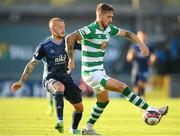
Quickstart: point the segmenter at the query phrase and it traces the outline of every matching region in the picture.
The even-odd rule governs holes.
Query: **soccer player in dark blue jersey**
[[[44,65],[43,82],[45,89],[51,93],[54,94],[55,98],[56,109],[57,117],[58,121],[55,127],[61,134],[64,130],[63,125],[63,110],[64,106],[63,97],[65,97],[73,106],[75,110],[73,114],[72,128],[70,129],[70,133],[75,134],[79,134],[80,132],[81,131],[77,129],[82,116],[83,108],[81,93],[81,91],[73,81],[69,73],[67,65],[68,63],[68,58],[65,49],[65,24],[63,20],[64,19],[56,18],[52,18],[49,22],[49,27],[51,34],[51,36],[46,38],[43,42],[40,43],[35,52],[31,61],[27,64],[21,77],[20,80],[12,85],[11,89],[15,92],[23,86],[24,82],[28,79],[30,74],[33,70],[40,60],[42,60]],[[80,46],[77,42],[75,47],[80,48]]]
[[[139,31],[137,32],[137,36],[142,42],[146,43],[147,47],[148,47],[150,52],[150,56],[146,56],[146,57],[141,55],[141,53],[140,49],[139,49],[137,44],[133,44],[131,45],[129,50],[127,54],[127,60],[128,62],[132,62],[132,67],[131,76],[134,87],[134,91],[140,96],[143,96],[144,98],[145,92],[145,87],[149,73],[149,65],[153,63],[156,59],[156,57],[154,53],[153,54],[154,50],[152,45],[147,43],[147,36],[145,32],[143,31]]]

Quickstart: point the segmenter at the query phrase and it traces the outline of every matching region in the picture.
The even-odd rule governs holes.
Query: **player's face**
[[[140,31],[140,32],[137,33],[137,36],[141,41],[146,42],[147,41],[147,37],[145,33]]]
[[[107,28],[108,27],[111,22],[112,24],[112,19],[114,15],[112,11],[108,12],[107,12],[101,15],[101,22],[103,26],[103,27]]]
[[[56,37],[61,38],[65,37],[65,23],[63,22],[56,22],[54,26],[53,27],[53,31],[52,32]]]

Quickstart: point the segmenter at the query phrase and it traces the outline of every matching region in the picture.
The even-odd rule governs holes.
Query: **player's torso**
[[[65,49],[65,43],[64,38],[63,40],[60,44],[56,44],[53,40],[51,40],[46,44],[44,46],[45,56],[43,60],[44,64],[45,67],[44,67],[48,73],[47,76],[59,76],[63,73],[66,73],[67,69],[67,65],[68,59]]]
[[[101,30],[98,25],[94,22],[95,23],[90,24],[88,28],[90,29],[86,31],[88,32],[86,33],[90,33],[88,37],[85,39],[83,39],[83,45],[86,45],[84,46],[83,47],[84,51],[86,48],[86,46],[94,47],[95,49],[93,50],[99,51],[103,51],[105,50],[101,49],[101,46],[102,42],[108,42],[110,38],[110,33],[109,35],[110,29],[110,27],[106,28],[105,30]]]
[[[105,31],[100,30],[97,24],[93,23],[88,26],[90,26],[89,28],[91,29],[87,30],[87,33],[90,33],[88,37],[89,38],[83,39],[82,44],[82,71],[92,71],[100,69],[104,69],[103,64],[104,57],[105,53],[105,48],[104,50],[101,46],[102,42],[104,42],[108,43],[109,39],[110,39],[110,35],[109,33],[110,29],[109,27],[104,30]]]
[[[136,45],[134,48],[135,54],[133,62],[133,69],[138,71],[141,72],[148,71],[148,62],[149,58],[148,57],[144,57],[141,53],[141,52],[138,46]]]

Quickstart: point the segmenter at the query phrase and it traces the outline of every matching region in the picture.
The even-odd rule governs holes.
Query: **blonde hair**
[[[59,22],[64,22],[64,20],[60,18],[51,18],[49,21],[49,28],[52,28],[50,27],[54,24],[52,23]]]

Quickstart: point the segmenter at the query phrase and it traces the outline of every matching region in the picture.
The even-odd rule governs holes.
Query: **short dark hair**
[[[104,13],[112,11],[114,15],[114,10],[112,5],[105,3],[100,3],[97,5],[96,12],[99,12]]]

